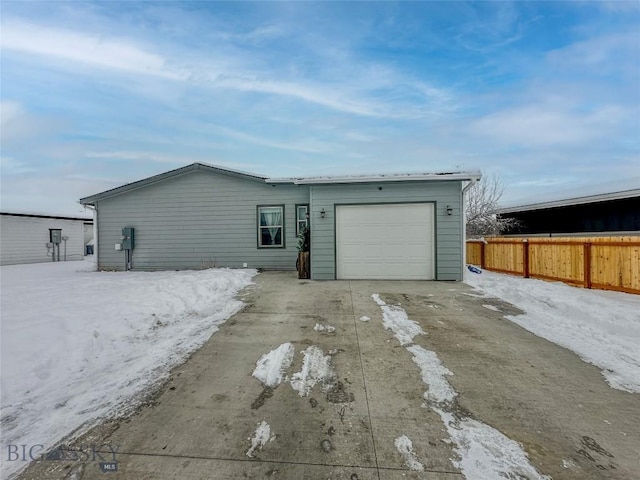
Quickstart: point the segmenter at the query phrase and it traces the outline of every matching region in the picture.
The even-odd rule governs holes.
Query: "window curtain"
[[[271,240],[271,244],[275,244],[276,237],[279,229],[282,224],[282,213],[280,209],[264,209],[261,213],[261,225],[268,227],[273,227],[267,229],[269,233]]]

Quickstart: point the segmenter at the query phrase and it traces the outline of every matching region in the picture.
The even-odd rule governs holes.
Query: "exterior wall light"
[[[325,209],[323,208],[320,213],[320,217],[324,219],[326,215]]]
[[[450,216],[451,216],[453,212],[453,208],[449,205],[447,205],[446,210],[447,215]]]

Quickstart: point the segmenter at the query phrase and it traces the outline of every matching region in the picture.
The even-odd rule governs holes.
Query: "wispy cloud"
[[[152,151],[115,151],[91,151],[84,153],[83,158],[97,160],[139,162],[165,164],[171,166],[182,166],[198,162],[213,165],[224,166],[238,170],[254,170],[260,166],[255,163],[236,162],[212,156],[204,156],[196,155],[190,156],[165,154]]]
[[[61,68],[69,69],[76,65],[80,67],[114,71],[118,73],[156,77],[173,81],[192,83],[216,89],[227,89],[243,92],[252,92],[291,98],[340,112],[363,116],[386,118],[413,118],[422,116],[427,109],[440,108],[451,96],[443,90],[413,79],[399,77],[395,72],[390,75],[379,68],[372,71],[368,64],[350,81],[338,78],[321,83],[313,80],[303,79],[292,80],[280,77],[276,72],[258,71],[251,67],[251,58],[228,58],[218,55],[217,65],[212,65],[210,60],[204,56],[199,59],[190,54],[188,62],[169,54],[160,54],[129,39],[49,27],[44,25],[9,19],[5,19],[0,44],[3,50],[33,55],[64,63]],[[237,35],[243,38],[261,38],[279,33],[277,27],[268,27]],[[401,108],[392,100],[398,98],[398,93],[403,96],[419,96],[419,105]],[[236,35],[222,33],[219,37],[237,40]],[[392,96],[388,101],[384,96]]]
[[[513,109],[509,109],[490,114],[472,123],[470,128],[476,133],[500,141],[505,145],[524,147],[556,145],[573,145],[578,146],[598,141],[598,139],[609,136],[611,132],[626,116],[624,110],[617,106],[603,106],[591,112],[586,112],[578,110],[573,111],[556,106],[535,104],[536,105],[524,105]]]
[[[87,195],[109,187],[192,162],[200,161],[278,176],[482,168],[531,193],[560,186],[561,182],[637,175],[640,158],[640,47],[637,34],[640,22],[637,2],[502,2],[294,3],[127,2],[42,3],[5,2],[2,14],[2,110],[3,204],[9,190],[14,200],[28,191],[14,188],[14,178],[42,186],[59,177],[71,196]],[[92,176],[83,192],[81,180],[69,176],[80,171]]]
[[[640,35],[636,27],[631,31],[613,33],[575,42],[565,47],[553,50],[548,53],[547,58],[553,67],[565,70],[571,68],[589,68],[591,73],[601,76],[609,74],[615,71],[627,71],[640,78],[640,50],[638,46],[640,42]]]
[[[0,158],[0,168],[2,172],[2,175],[15,175],[20,174],[31,173],[37,171],[36,167],[26,162],[15,159],[15,158],[2,155]]]
[[[113,39],[85,33],[60,29],[18,21],[4,20],[3,25],[3,31],[0,40],[1,49],[69,61],[90,66],[132,73],[158,76],[176,80],[185,77],[166,68],[166,59],[159,55],[145,50],[126,40]]]
[[[317,154],[318,153],[329,153],[331,149],[329,145],[325,144],[316,140],[281,142],[274,141],[270,139],[242,132],[218,125],[209,125],[213,130],[227,137],[258,145],[277,149],[301,152]]]
[[[84,158],[94,159],[138,161],[153,162],[171,164],[175,165],[188,164],[198,161],[198,159],[190,156],[177,156],[164,154],[156,152],[138,151],[89,151],[84,154]]]
[[[4,100],[0,102],[0,136],[4,149],[21,144],[29,143],[35,140],[40,141],[45,137],[49,137],[62,128],[62,123],[60,119],[56,119],[26,111],[21,103],[13,101]]]

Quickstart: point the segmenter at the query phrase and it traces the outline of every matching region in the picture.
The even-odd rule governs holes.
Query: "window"
[[[258,248],[284,248],[284,206],[258,206]]]
[[[301,230],[303,226],[308,226],[308,219],[309,205],[296,205],[296,235],[299,235]]]

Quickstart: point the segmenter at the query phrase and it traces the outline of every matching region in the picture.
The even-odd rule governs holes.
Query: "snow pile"
[[[283,381],[284,373],[291,364],[294,353],[294,346],[290,343],[284,343],[275,349],[264,355],[256,362],[256,367],[252,375],[263,383],[266,387],[274,387],[278,385]]]
[[[293,374],[290,381],[291,387],[298,392],[300,396],[307,396],[311,390],[318,382],[329,383],[333,380],[335,374],[331,366],[331,355],[325,355],[322,350],[316,346],[310,346],[303,352],[304,359],[301,371]]]
[[[387,305],[382,299],[381,301],[379,294],[373,294],[372,297],[376,303],[380,306],[383,312],[383,324],[385,329],[393,331],[395,336],[402,346],[407,345],[412,343],[415,336],[425,334],[418,323],[409,319],[405,310],[398,306]]]
[[[335,332],[336,328],[332,326],[327,324],[327,325],[316,323],[315,327],[314,325],[314,329],[316,332],[323,333],[331,333]]]
[[[575,352],[584,360],[599,367],[611,387],[633,393],[640,393],[640,300],[640,296],[616,292],[581,289],[562,284],[499,274],[486,271],[481,275],[465,274],[465,282],[483,291],[487,296],[498,297],[516,306],[527,313],[522,315],[505,317],[535,334]]]
[[[434,408],[441,417],[451,438],[457,446],[454,451],[461,459],[452,461],[453,465],[461,470],[464,476],[469,479],[500,478],[519,478],[531,480],[551,480],[550,476],[542,475],[529,463],[527,455],[518,443],[510,439],[497,430],[487,425],[472,419],[456,419],[453,414]]]
[[[395,439],[394,444],[396,448],[403,458],[407,467],[411,470],[416,471],[424,471],[424,467],[422,463],[419,462],[415,455],[412,442],[405,434]]]
[[[424,398],[428,401],[436,404],[452,402],[457,394],[446,379],[446,375],[453,375],[453,373],[442,364],[435,352],[427,350],[417,344],[407,348],[408,351],[413,354],[413,362],[420,367],[423,381],[429,387],[427,392],[424,393]]]
[[[1,391],[2,415],[2,444],[43,445],[48,448],[79,427],[93,425],[101,418],[119,414],[136,407],[142,393],[166,377],[171,367],[181,362],[208,339],[226,319],[239,310],[243,304],[234,298],[238,291],[251,283],[255,270],[212,269],[199,271],[161,272],[95,272],[93,262],[54,262],[41,264],[1,266],[1,339],[2,361]],[[24,466],[24,462],[2,462],[1,476],[5,478]]]
[[[254,434],[253,438],[250,438],[251,442],[251,446],[246,454],[249,458],[253,458],[256,449],[260,449],[269,441],[271,434],[271,430],[269,425],[263,420],[258,426]]]

